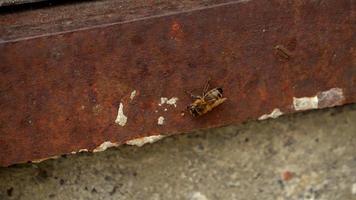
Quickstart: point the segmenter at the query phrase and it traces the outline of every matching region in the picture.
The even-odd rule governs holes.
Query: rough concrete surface
[[[24,164],[0,169],[0,199],[56,199],[60,200],[79,199],[184,199],[192,200],[221,199],[302,199],[345,200],[356,199],[356,105],[350,105],[342,107],[302,113],[281,117],[275,120],[256,121],[236,126],[232,126],[169,137],[153,144],[140,147],[126,145],[99,153],[81,153],[43,162],[38,164]]]

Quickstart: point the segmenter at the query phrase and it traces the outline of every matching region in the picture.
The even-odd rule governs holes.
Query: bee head
[[[192,116],[196,117],[200,115],[199,114],[197,110],[197,106],[193,104],[189,105],[188,104],[187,108]]]
[[[222,95],[223,93],[223,89],[220,87],[216,89],[221,93]]]

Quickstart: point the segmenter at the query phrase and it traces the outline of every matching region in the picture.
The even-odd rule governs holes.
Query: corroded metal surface
[[[241,122],[263,116],[276,117],[277,109],[283,114],[303,110],[339,105],[356,101],[355,34],[355,12],[351,0],[312,1],[255,1],[251,0],[225,4],[169,15],[122,23],[113,24],[15,41],[5,41],[0,44],[1,75],[0,90],[0,135],[0,165],[6,165],[38,159],[85,149],[93,150],[105,141],[119,144],[134,138],[160,134],[171,134]],[[228,100],[210,113],[199,118],[193,118],[182,112],[191,101],[184,91],[199,90],[210,76],[213,86],[222,86]],[[177,97],[175,104],[161,104],[161,97]],[[123,117],[127,117],[126,123],[115,123],[120,105]],[[164,118],[163,123],[157,123],[160,117]]]

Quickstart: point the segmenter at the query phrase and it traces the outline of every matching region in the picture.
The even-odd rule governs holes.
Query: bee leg
[[[210,87],[210,84],[211,78],[210,76],[206,83],[203,90],[203,96],[205,96],[205,95],[208,91]]]
[[[191,98],[196,99],[201,99],[201,96],[197,95],[194,95],[193,93],[186,91],[184,92],[189,95]]]

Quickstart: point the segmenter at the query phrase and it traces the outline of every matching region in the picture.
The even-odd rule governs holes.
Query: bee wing
[[[208,104],[214,103],[214,102],[218,100],[219,99],[214,96],[209,95],[204,97],[204,101]]]

